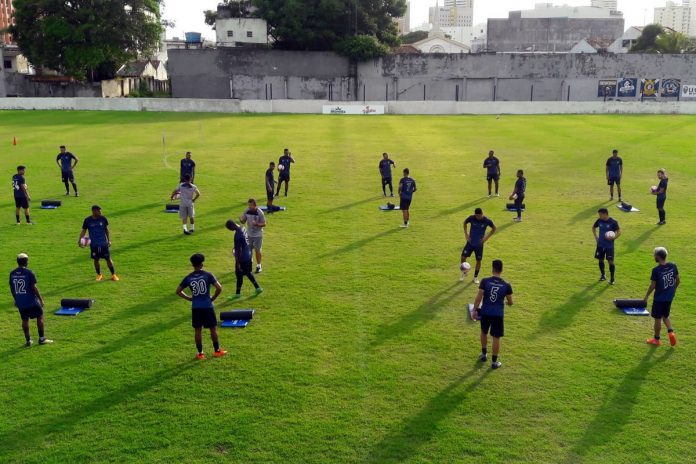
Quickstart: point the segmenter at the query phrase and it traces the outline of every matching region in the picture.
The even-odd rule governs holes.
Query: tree
[[[160,17],[160,0],[14,0],[14,23],[9,29],[23,54],[37,67],[51,69],[80,80],[87,79],[94,80],[95,71],[101,70],[112,76],[116,66],[136,58],[141,54],[148,54],[156,48],[164,27]]]
[[[635,45],[631,48],[630,52],[635,53],[657,53],[656,44],[657,37],[664,32],[664,30],[661,25],[657,24],[649,24],[651,25],[645,26]]]
[[[405,44],[410,44],[415,43],[428,38],[428,31],[413,31],[408,33],[401,36],[401,42]]]
[[[634,46],[630,50],[631,53],[654,53],[673,54],[696,53],[696,46],[693,40],[684,34],[679,32],[664,29],[660,24],[652,24],[645,27],[641,35]]]

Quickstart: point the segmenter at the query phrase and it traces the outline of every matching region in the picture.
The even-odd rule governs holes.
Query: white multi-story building
[[[591,2],[591,6],[601,8],[608,9],[612,11],[617,11],[618,9],[618,0],[592,0]]]
[[[522,18],[565,18],[590,19],[613,18],[622,17],[622,13],[615,10],[608,9],[603,7],[591,6],[581,6],[555,5],[551,3],[536,3],[534,9],[520,11]]]
[[[403,17],[395,18],[394,20],[397,25],[398,30],[400,35],[402,35],[410,32],[410,2],[407,1],[406,4],[407,8],[405,13]]]
[[[429,20],[432,26],[433,31],[440,31],[449,36],[455,41],[468,45],[470,45],[472,38],[473,16],[473,0],[444,0],[444,6],[440,6],[438,1],[435,7],[430,7],[429,12]]]
[[[689,0],[683,0],[682,5],[672,1],[667,1],[665,7],[659,7],[654,9],[654,23],[667,27],[690,36],[696,36],[696,2]]]

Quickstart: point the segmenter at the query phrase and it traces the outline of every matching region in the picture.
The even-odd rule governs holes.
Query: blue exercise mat
[[[179,210],[175,210],[165,209],[164,212],[167,213],[179,213]]]
[[[640,210],[636,208],[629,204],[623,203],[619,203],[621,204],[617,204],[617,208],[625,212],[640,212]]]
[[[59,208],[57,207],[59,206],[51,205],[42,205],[41,204],[40,209],[47,209],[51,210]]]
[[[649,311],[645,308],[618,308],[621,310],[627,315],[632,316],[648,316],[650,315]]]
[[[400,206],[396,204],[394,208],[390,208],[386,205],[382,205],[378,208],[383,211],[387,211],[400,210]]]
[[[274,205],[273,212],[282,211],[286,211],[286,207],[282,206],[276,207]],[[265,212],[268,211],[268,207],[266,206],[261,206],[260,209]]]
[[[85,308],[68,308],[62,307],[57,311],[56,310],[55,315],[66,316],[75,316],[81,313],[84,309]]]
[[[244,328],[248,325],[250,321],[248,320],[228,320],[226,321],[221,321],[220,326],[220,327],[229,328]]]

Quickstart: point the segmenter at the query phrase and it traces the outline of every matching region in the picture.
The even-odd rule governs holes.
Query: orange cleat
[[[205,359],[205,354],[203,353],[199,353],[196,355],[196,359],[203,360],[201,359]]]
[[[646,343],[651,344],[656,346],[660,346],[661,345],[661,341],[657,339],[653,338],[646,340]]]
[[[670,344],[671,346],[675,346],[677,343],[676,334],[675,336],[674,332],[670,332],[669,335]]]
[[[104,278],[105,277],[101,274],[99,274],[97,275],[95,280],[98,282],[103,280]]]
[[[215,350],[214,355],[216,357],[221,357],[228,353],[227,352],[227,351],[221,349],[216,351]]]
[[[120,279],[116,274],[112,274],[111,279],[113,281],[119,281]]]

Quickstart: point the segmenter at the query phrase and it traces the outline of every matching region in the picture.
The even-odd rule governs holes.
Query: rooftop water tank
[[[188,43],[200,43],[202,34],[198,32],[185,32],[185,41]]]

